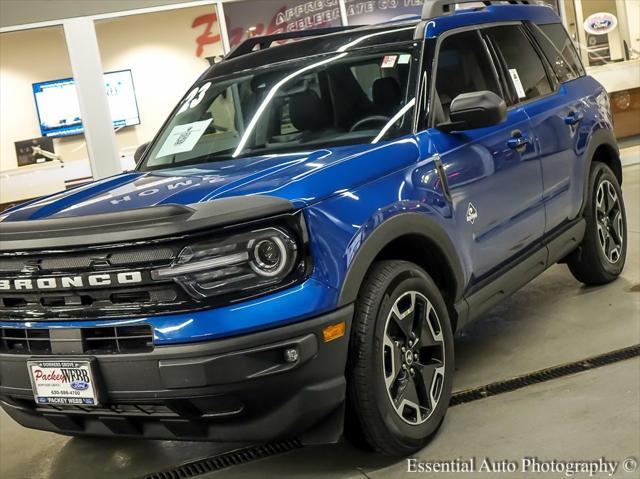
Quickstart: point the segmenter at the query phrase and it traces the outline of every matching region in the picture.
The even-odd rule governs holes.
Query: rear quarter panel
[[[557,93],[527,105],[527,112],[537,133],[537,147],[542,162],[544,195],[547,215],[547,231],[578,217],[581,211],[584,196],[585,180],[589,173],[590,158],[591,152],[587,150],[596,132],[602,129],[613,132],[612,120],[607,106],[606,91],[593,77],[585,76],[563,83]],[[583,116],[581,121],[574,126],[566,125],[563,119],[572,112],[580,112]]]

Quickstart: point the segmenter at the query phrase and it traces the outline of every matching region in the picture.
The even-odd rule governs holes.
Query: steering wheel
[[[382,115],[372,115],[366,117],[359,120],[350,128],[349,132],[354,132],[364,124],[371,122],[388,122],[390,119],[390,117]]]

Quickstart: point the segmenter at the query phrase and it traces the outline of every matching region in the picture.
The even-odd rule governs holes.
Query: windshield
[[[325,56],[304,62],[289,62],[279,67],[261,69],[255,73],[218,80],[206,80],[197,85],[184,97],[148,152],[139,169],[150,170],[244,157],[355,143],[374,143],[406,133],[410,128],[411,121],[407,116],[416,100],[408,93],[413,61],[411,50],[407,47],[386,50],[378,53],[344,52]]]

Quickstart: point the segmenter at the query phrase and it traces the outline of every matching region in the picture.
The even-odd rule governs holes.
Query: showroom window
[[[328,27],[333,27],[342,25],[339,0],[318,0],[314,1],[304,0],[262,0],[258,2],[250,0],[239,1],[224,3],[224,9],[231,48],[238,45],[247,38],[278,33]]]
[[[422,0],[385,0],[381,1],[359,0],[346,0],[345,3],[349,25],[356,25],[371,24],[394,20],[400,20],[402,18],[421,14],[423,4]]]
[[[421,14],[423,6],[423,0],[345,0],[345,6],[349,24],[352,25],[358,25],[371,24],[396,20],[400,20]],[[558,0],[533,0],[538,3],[550,6],[559,13]],[[476,3],[468,4],[457,4],[455,9],[461,9],[483,7],[482,0]]]
[[[640,0],[563,0],[563,20],[571,38],[575,43],[587,73],[597,79],[605,88],[609,94],[614,120],[615,133],[618,138],[631,137],[640,134],[640,123],[637,118],[640,113],[640,41]]]
[[[585,66],[597,66],[640,58],[640,42],[637,19],[640,14],[640,9],[637,1],[583,0],[564,0],[567,27],[574,40],[580,44],[580,50]]]

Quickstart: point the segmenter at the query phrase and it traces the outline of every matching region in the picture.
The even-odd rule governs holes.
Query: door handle
[[[573,126],[581,121],[583,117],[583,113],[574,111],[568,114],[564,119],[564,123],[567,125]]]
[[[507,141],[507,146],[512,149],[520,151],[524,149],[529,144],[531,144],[531,140],[529,137],[523,136],[520,134],[517,136],[515,135]]]

